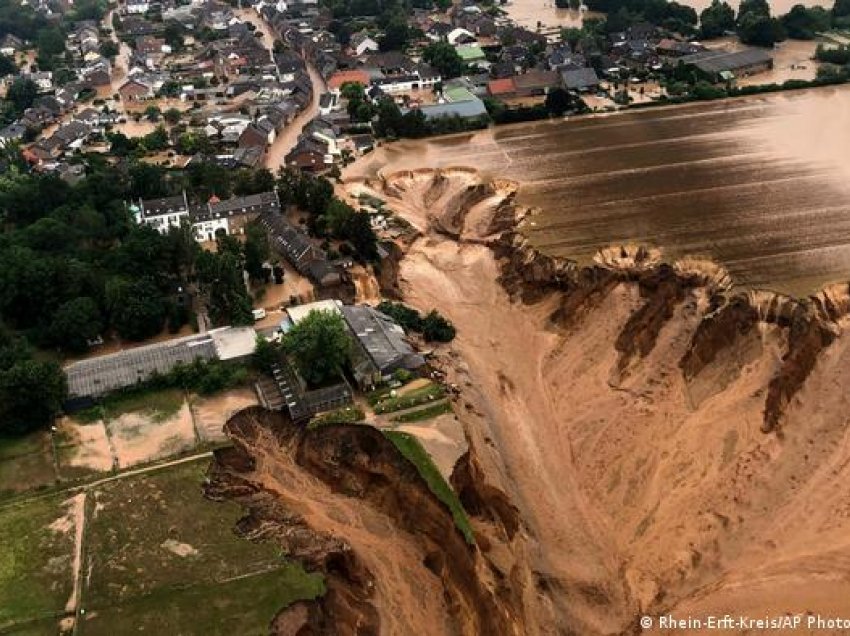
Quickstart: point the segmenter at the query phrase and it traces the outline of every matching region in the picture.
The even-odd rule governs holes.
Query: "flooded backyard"
[[[619,242],[639,242],[661,247],[669,260],[685,255],[708,256],[725,264],[738,284],[801,294],[812,293],[825,283],[850,278],[850,86],[794,92],[561,121],[529,123],[433,140],[386,145],[349,167],[347,176],[422,167],[455,166],[475,167],[489,176],[513,179],[520,183],[519,202],[542,209],[526,230],[532,241],[547,252],[587,262],[599,247]]]

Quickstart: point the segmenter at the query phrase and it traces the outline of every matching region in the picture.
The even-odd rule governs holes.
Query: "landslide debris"
[[[237,524],[237,531],[249,540],[275,542],[287,555],[324,574],[327,593],[315,602],[302,602],[281,611],[272,624],[277,634],[317,635],[426,633],[445,634],[519,634],[522,629],[515,624],[516,600],[497,593],[499,582],[479,549],[468,544],[455,525],[449,509],[435,497],[417,471],[379,430],[364,425],[331,425],[310,430],[294,425],[285,415],[253,406],[233,416],[224,428],[234,447],[215,451],[204,493],[214,500],[233,499],[244,506],[247,515]],[[483,512],[493,507],[501,524],[515,534],[518,528],[517,516],[498,491],[475,495],[471,484],[462,490],[467,501]]]

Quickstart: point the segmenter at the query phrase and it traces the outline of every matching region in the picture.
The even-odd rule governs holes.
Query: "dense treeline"
[[[203,201],[210,195],[249,194],[278,188],[283,204],[297,205],[308,213],[310,230],[317,236],[340,241],[339,248],[364,261],[377,259],[377,240],[366,213],[355,210],[335,197],[328,180],[285,171],[277,180],[267,171],[225,171],[213,163],[197,162],[181,173],[138,162],[114,168],[91,156],[87,177],[72,186],[55,176],[28,173],[14,150],[7,154],[11,165],[0,181],[0,279],[0,416],[7,430],[22,430],[47,424],[64,398],[64,379],[58,364],[34,359],[35,348],[73,353],[85,351],[98,337],[113,333],[126,340],[146,340],[167,328],[174,333],[190,320],[194,308],[204,307],[212,324],[250,324],[252,304],[244,283],[243,270],[256,280],[268,276],[264,264],[269,256],[268,238],[259,228],[250,226],[242,243],[231,236],[219,236],[215,252],[201,250],[188,226],[174,227],[166,235],[136,223],[127,204],[140,198],[175,195],[185,188],[190,200]]]
[[[698,17],[696,11],[692,8],[678,3],[665,0],[588,0],[587,5],[591,10],[601,12],[607,15],[605,26],[607,32],[619,32],[638,22],[646,22],[684,33],[694,32]]]
[[[449,342],[455,338],[456,328],[445,318],[435,310],[431,310],[424,317],[416,310],[401,303],[384,301],[377,306],[378,310],[392,318],[406,330],[421,333],[426,341]]]
[[[310,232],[315,237],[340,241],[339,254],[351,256],[361,262],[371,262],[377,259],[377,237],[371,226],[369,213],[358,211],[335,196],[332,184],[325,178],[311,176],[295,170],[282,171],[279,180],[279,193],[282,204],[296,206],[308,214],[307,225]]]

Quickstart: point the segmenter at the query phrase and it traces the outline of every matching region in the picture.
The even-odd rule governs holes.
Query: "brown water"
[[[552,122],[530,123],[426,141],[388,144],[350,167],[347,176],[421,167],[472,166],[488,175],[520,181],[519,202],[543,209],[526,231],[544,251],[587,261],[600,246],[621,242],[640,242],[660,246],[669,260],[684,255],[708,256],[723,263],[739,284],[801,294],[811,293],[827,282],[850,279],[850,87],[840,87]]]

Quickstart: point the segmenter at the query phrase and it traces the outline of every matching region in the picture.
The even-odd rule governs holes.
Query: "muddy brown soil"
[[[850,290],[846,284],[831,286],[812,298],[798,299],[762,291],[739,292],[723,267],[694,257],[666,264],[661,251],[628,244],[601,250],[589,267],[536,252],[517,229],[535,215],[514,205],[515,183],[484,181],[474,170],[417,170],[346,182],[344,194],[379,196],[419,232],[403,247],[381,286],[419,309],[437,308],[457,326],[457,340],[433,354],[432,362],[459,391],[455,404],[470,450],[457,462],[451,481],[475,527],[476,546],[465,543],[448,513],[379,431],[362,426],[300,431],[280,416],[254,408],[235,415],[225,428],[236,447],[216,453],[207,494],[241,501],[248,513],[238,528],[248,539],[277,541],[286,552],[325,574],[329,591],[322,599],[284,609],[273,623],[278,634],[638,634],[640,615],[752,615],[839,612],[850,596],[850,434],[848,424],[850,369]]]

